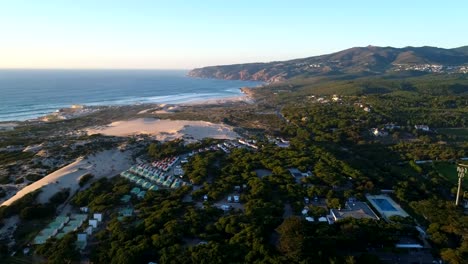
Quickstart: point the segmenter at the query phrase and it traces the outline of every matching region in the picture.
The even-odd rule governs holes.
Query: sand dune
[[[113,122],[107,126],[89,129],[86,130],[89,135],[100,133],[104,135],[119,136],[128,136],[140,134],[146,134],[155,136],[159,140],[169,140],[184,137],[192,138],[195,140],[199,140],[205,138],[232,139],[236,138],[238,135],[234,132],[230,126],[202,121],[172,120],[161,120],[150,118],[140,118],[135,120]]]
[[[116,175],[122,171],[128,169],[132,164],[130,151],[122,152],[116,149],[101,152],[83,159],[84,158],[79,158],[74,162],[60,169],[29,185],[22,189],[12,197],[3,203],[2,205],[9,205],[18,199],[29,193],[42,187],[42,191],[37,200],[42,203],[48,202],[49,198],[56,193],[65,188],[70,188],[73,194],[79,187],[79,181],[81,177],[89,173],[94,175],[94,179],[105,177],[111,177]]]

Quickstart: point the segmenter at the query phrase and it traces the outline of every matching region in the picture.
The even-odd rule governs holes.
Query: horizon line
[[[84,68],[76,67],[39,67],[35,68],[23,67],[0,67],[0,70],[136,70],[142,71],[146,70],[149,71],[153,70],[182,71],[189,71],[195,69],[208,67],[221,66],[237,65],[244,64],[267,63],[290,61],[315,57],[334,54],[343,51],[356,48],[366,48],[370,47],[383,48],[393,48],[397,49],[414,48],[432,48],[443,49],[447,50],[458,49],[468,47],[468,44],[460,46],[454,47],[446,47],[426,45],[418,46],[407,45],[405,46],[377,45],[369,44],[367,45],[362,45],[352,46],[348,48],[342,49],[335,51],[327,52],[311,55],[305,55],[298,57],[294,56],[289,58],[266,60],[257,60],[245,62],[212,63],[212,64],[187,68],[161,68],[157,67],[153,68],[124,68],[120,67],[116,68],[108,67],[89,67]]]
[[[178,71],[188,71],[194,69],[192,68],[142,68],[57,68],[28,68],[21,68],[17,67],[19,68],[0,68],[0,70],[139,70],[143,71],[146,70],[150,71],[155,70]]]

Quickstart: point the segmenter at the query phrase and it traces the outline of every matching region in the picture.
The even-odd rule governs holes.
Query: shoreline
[[[141,103],[135,102],[128,104],[107,104],[100,105],[74,104],[67,107],[58,109],[45,115],[41,115],[34,118],[23,120],[0,120],[0,126],[4,127],[4,124],[15,124],[16,127],[21,124],[39,122],[48,122],[60,120],[78,118],[97,111],[111,107],[119,107],[143,105],[148,105],[148,107],[169,106],[186,106],[209,105],[220,105],[232,103],[246,103],[251,104],[255,102],[254,98],[249,93],[245,92],[245,88],[256,88],[254,87],[240,87],[238,95],[228,95],[221,97],[189,99],[185,101],[172,103],[158,102],[147,102]],[[59,115],[74,109],[76,105],[83,106],[82,110],[90,111],[87,113],[77,113],[76,116],[71,115],[67,117]],[[1,127],[0,131],[2,131]]]
[[[174,104],[174,105],[183,106],[206,105],[214,104],[216,105],[220,105],[230,103],[234,103],[243,102],[251,104],[249,103],[254,103],[255,101],[252,97],[246,94],[242,94],[237,96],[224,97],[216,98],[204,99],[196,100],[188,102]]]

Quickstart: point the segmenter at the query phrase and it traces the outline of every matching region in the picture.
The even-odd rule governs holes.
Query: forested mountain
[[[327,75],[338,75],[342,74],[363,76],[370,75],[378,75],[386,73],[404,71],[434,73],[468,73],[468,46],[451,49],[446,49],[426,46],[422,47],[409,47],[401,48],[368,46],[366,47],[356,47],[330,54],[292,60],[263,63],[254,63],[214,66],[193,69],[188,75],[194,77],[228,79],[253,80],[272,82],[277,82],[299,76],[304,77]]]

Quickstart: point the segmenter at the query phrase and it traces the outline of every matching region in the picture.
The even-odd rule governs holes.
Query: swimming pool
[[[375,198],[371,200],[379,207],[381,211],[398,211],[388,200],[379,198]]]

